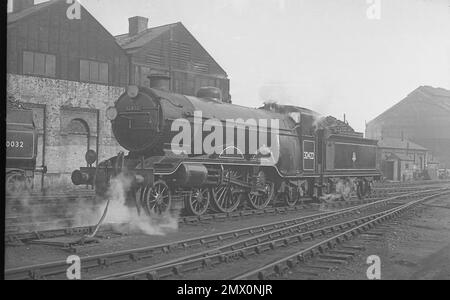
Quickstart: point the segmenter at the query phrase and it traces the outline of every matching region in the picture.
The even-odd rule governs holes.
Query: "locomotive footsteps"
[[[172,140],[171,147],[173,153],[179,155],[183,154],[188,155],[218,155],[222,157],[238,155],[239,156],[251,155],[258,156],[263,165],[270,166],[277,164],[279,158],[280,132],[279,119],[274,119],[270,120],[262,119],[257,120],[253,119],[228,119],[224,122],[217,119],[209,119],[205,121],[201,111],[196,111],[193,116],[193,120],[183,119],[178,119],[173,122],[171,127],[171,131],[176,134]]]

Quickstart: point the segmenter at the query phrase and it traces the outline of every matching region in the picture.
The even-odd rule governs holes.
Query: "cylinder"
[[[188,164],[190,165],[182,165],[178,171],[177,182],[180,186],[190,188],[199,187],[205,184],[207,180],[208,173],[207,168],[203,165],[194,165]]]

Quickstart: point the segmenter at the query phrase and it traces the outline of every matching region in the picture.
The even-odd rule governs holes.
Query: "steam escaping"
[[[74,197],[69,195],[75,191],[71,191],[48,198],[37,197],[27,190],[23,189],[7,198],[6,209],[6,233],[42,231],[77,227],[92,226],[98,223],[103,214],[106,204],[105,199],[92,199],[92,197]],[[131,186],[131,180],[124,175],[120,175],[112,180],[106,199],[110,201],[107,214],[104,223],[110,225],[117,231],[123,233],[141,233],[149,235],[164,235],[170,232],[178,230],[178,215],[170,214],[160,216],[156,215],[149,216],[143,213],[139,215],[135,207],[126,206],[126,196]]]
[[[124,175],[122,174],[117,177],[112,179],[107,195],[107,199],[109,199],[110,203],[105,221],[105,223],[110,224],[118,231],[126,233],[143,233],[149,235],[163,235],[178,230],[178,216],[169,213],[161,216],[155,215],[148,216],[142,213],[140,215],[135,207],[130,207],[126,205],[126,196],[130,189],[131,188],[132,180]]]
[[[324,115],[316,114],[318,115],[313,115],[314,120],[313,122],[313,126],[315,130],[315,131],[323,129],[325,129],[325,124],[327,117],[323,116]]]

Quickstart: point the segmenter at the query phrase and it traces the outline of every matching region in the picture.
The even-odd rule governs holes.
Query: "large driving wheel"
[[[241,202],[241,193],[234,186],[232,182],[234,180],[238,181],[242,179],[242,174],[235,170],[224,170],[223,175],[225,184],[221,185],[212,189],[212,201],[211,205],[214,210],[221,213],[230,213],[235,211],[239,206]]]
[[[200,216],[206,213],[210,205],[211,199],[211,194],[208,188],[203,188],[205,189],[194,189],[189,197],[186,198],[186,207],[188,214],[198,216]]]
[[[248,198],[250,206],[254,209],[262,210],[266,208],[273,198],[275,193],[274,194],[274,189],[275,185],[271,182],[266,179],[265,173],[262,170],[258,175],[256,183],[256,187],[254,191],[252,191],[248,194]]]
[[[164,181],[157,181],[152,187],[148,186],[147,187],[144,193],[142,206],[148,215],[155,215],[153,214],[161,215],[166,213],[170,210],[171,204],[171,193],[169,188]]]
[[[234,191],[233,187],[230,185],[225,185],[212,189],[212,195],[213,197],[212,206],[215,211],[222,213],[230,213],[235,211],[238,207],[241,201],[241,197],[240,193]]]

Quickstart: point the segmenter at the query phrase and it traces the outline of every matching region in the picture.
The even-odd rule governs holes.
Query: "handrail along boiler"
[[[246,205],[255,209],[263,209],[276,202],[294,206],[305,197],[319,198],[324,193],[336,192],[340,183],[350,184],[361,198],[370,192],[371,182],[380,178],[380,173],[376,166],[376,141],[365,139],[343,122],[326,125],[333,117],[317,123],[317,115],[312,111],[297,107],[268,104],[258,110],[222,102],[220,90],[213,88],[203,88],[193,97],[172,93],[168,89],[169,78],[165,76],[152,76],[150,88],[131,86],[126,91],[107,112],[107,117],[111,120],[114,134],[120,145],[129,151],[128,155],[121,153],[117,156],[100,163],[95,167],[82,168],[73,172],[72,180],[75,185],[94,185],[98,195],[103,196],[107,192],[111,179],[120,174],[132,179],[133,184],[128,194],[128,202],[150,214],[154,213],[161,214],[175,208],[184,208],[191,215],[201,215],[211,210],[228,214]],[[229,129],[227,120],[244,120],[246,147],[241,150],[235,136],[234,144],[223,146],[223,153],[211,155],[204,153],[174,153],[171,149],[173,138],[180,132],[171,132],[174,120],[185,119],[195,129],[195,114],[201,112],[202,121],[214,119],[220,121],[225,129]],[[272,155],[263,152],[251,153],[249,145],[251,130],[258,136],[262,133],[270,135],[272,128],[261,125],[260,120],[278,120],[279,130],[277,137],[279,150],[279,155],[272,165],[262,163],[262,158]],[[198,135],[192,130],[191,139],[193,146]],[[256,126],[252,126],[247,120],[256,120]],[[235,150],[229,152],[230,147]]]

